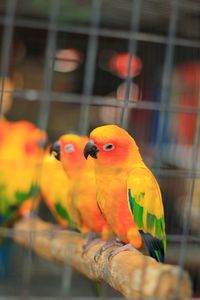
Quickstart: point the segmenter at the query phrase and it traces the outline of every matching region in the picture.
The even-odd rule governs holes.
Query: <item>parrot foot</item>
[[[63,227],[62,229],[59,225],[54,225],[50,233],[52,236],[52,237],[56,236],[56,235],[61,233],[63,231]]]
[[[86,243],[95,240],[93,239],[97,239],[98,235],[97,233],[90,231],[92,232],[88,232],[85,237],[86,239]]]
[[[89,232],[88,234],[87,232],[86,239],[86,240],[83,246],[83,250],[82,255],[83,256],[88,252],[91,247],[97,244],[101,241],[98,237],[97,239],[97,234],[93,232]]]
[[[139,251],[130,244],[126,244],[113,250],[109,253],[108,260],[111,261],[114,256],[121,252],[126,251],[130,251],[134,252],[138,254],[141,254],[141,252]]]
[[[29,219],[37,219],[38,217],[37,213],[33,211],[28,211],[30,212],[27,212],[23,214],[23,218],[28,220]]]
[[[111,240],[107,242],[105,242],[103,246],[95,253],[94,258],[95,262],[97,262],[102,254],[102,253],[108,249],[113,246],[122,246],[125,244],[117,238],[115,240]]]

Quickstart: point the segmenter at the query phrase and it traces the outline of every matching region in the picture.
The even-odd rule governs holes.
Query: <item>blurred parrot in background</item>
[[[124,244],[131,243],[128,245],[121,247],[121,251],[131,248],[130,244],[135,248],[139,248],[142,243],[141,238],[143,239],[151,256],[160,262],[164,262],[164,258],[166,249],[166,238],[165,229],[164,212],[161,194],[159,186],[154,176],[144,163],[134,140],[125,130],[115,125],[107,125],[96,128],[90,133],[90,140],[86,145],[84,149],[85,159],[89,155],[94,158],[96,180],[97,184],[97,201],[101,211],[113,231]],[[116,253],[120,252],[120,248],[114,252]]]
[[[39,186],[37,180],[38,180],[39,170],[44,152],[44,148],[47,138],[46,133],[37,128],[35,125],[27,121],[10,122],[2,118],[0,121],[0,226],[7,226],[15,218],[21,214],[27,214],[34,206],[39,197]]]
[[[107,240],[110,235],[110,230],[99,209],[97,205],[96,198],[96,184],[94,172],[93,167],[93,159],[86,161],[83,155],[83,150],[85,145],[88,141],[88,137],[84,137],[74,134],[67,134],[60,137],[58,141],[53,144],[51,148],[51,152],[53,152],[56,158],[61,161],[65,171],[69,179],[70,183],[70,190],[71,188],[70,196],[67,201],[67,210],[70,216],[74,222],[78,230],[82,233],[87,233],[91,232],[100,233],[103,239]]]
[[[67,203],[69,203],[70,193],[70,183],[67,175],[66,175],[61,162],[56,159],[53,154],[49,154],[49,149],[44,158],[42,166],[40,182],[40,187],[42,196],[46,203],[52,214],[60,225],[65,228],[69,226],[74,227],[73,222],[68,212],[68,208]]]

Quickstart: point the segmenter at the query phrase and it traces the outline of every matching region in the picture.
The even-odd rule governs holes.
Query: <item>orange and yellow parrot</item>
[[[102,238],[108,239],[110,232],[109,228],[101,214],[97,205],[96,198],[96,185],[93,167],[93,159],[87,161],[84,159],[83,152],[84,147],[89,138],[84,137],[74,134],[67,134],[60,137],[58,141],[52,145],[51,151],[54,152],[56,158],[62,162],[64,169],[70,181],[71,195],[68,199],[68,211],[70,216],[74,222],[77,228],[83,233],[87,233],[91,231],[102,234]]]
[[[134,140],[125,130],[115,125],[107,125],[96,128],[90,133],[90,140],[86,145],[84,149],[84,155],[86,159],[89,155],[94,158],[96,180],[97,184],[97,201],[101,211],[113,231],[119,238],[125,244],[129,243],[136,248],[139,248],[143,239],[148,249],[150,255],[158,261],[163,263],[166,249],[166,240],[165,229],[164,212],[161,194],[159,186],[154,176],[144,163]]]
[[[40,166],[43,155],[43,148],[46,141],[46,134],[31,123],[27,121],[10,122],[2,119],[0,121],[0,224],[7,224],[20,214],[24,214],[30,211],[39,195],[39,189],[37,181]]]
[[[40,183],[40,187],[42,195],[48,207],[55,218],[60,225],[65,228],[69,226],[74,227],[73,222],[68,212],[68,206],[70,195],[70,182],[66,174],[60,161],[55,158],[53,154],[46,153],[43,161],[41,173]]]

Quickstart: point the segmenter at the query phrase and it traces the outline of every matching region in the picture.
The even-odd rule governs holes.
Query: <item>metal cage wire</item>
[[[48,131],[48,124],[51,104],[55,102],[80,105],[79,121],[77,125],[81,134],[87,134],[90,126],[90,115],[92,107],[115,107],[121,109],[119,125],[129,130],[130,111],[134,110],[154,112],[159,112],[154,149],[157,155],[154,171],[157,176],[169,178],[189,178],[191,182],[187,195],[185,215],[183,219],[182,230],[181,234],[171,234],[167,236],[168,241],[178,241],[180,245],[179,258],[178,263],[182,270],[185,266],[185,261],[189,242],[199,244],[200,240],[199,234],[190,235],[191,210],[196,180],[200,178],[200,169],[198,168],[200,128],[200,97],[198,97],[198,105],[194,107],[170,102],[175,48],[178,47],[196,49],[199,58],[199,52],[200,44],[199,40],[186,37],[177,36],[178,24],[181,9],[190,9],[200,12],[200,5],[196,2],[169,0],[169,9],[168,28],[166,34],[147,32],[141,31],[142,15],[145,14],[144,8],[148,0],[139,0],[125,1],[131,12],[129,29],[110,28],[101,26],[102,7],[107,2],[103,0],[92,0],[89,6],[90,10],[89,25],[59,23],[58,19],[61,11],[61,0],[50,0],[48,7],[48,21],[44,20],[24,17],[16,14],[17,3],[21,0],[7,0],[4,14],[0,15],[0,24],[3,29],[1,51],[1,64],[0,73],[2,79],[0,83],[0,99],[1,115],[3,114],[2,107],[5,78],[9,76],[9,69],[14,31],[16,27],[44,30],[48,33],[45,44],[45,57],[43,75],[43,89],[14,89],[13,96],[15,100],[24,99],[29,102],[33,99],[40,99],[37,121],[37,125],[41,128]],[[164,60],[161,78],[161,90],[160,101],[156,102],[144,98],[140,101],[136,99],[130,101],[129,96],[132,82],[134,82],[130,74],[131,70],[131,54],[128,60],[128,75],[125,79],[125,96],[122,102],[109,95],[94,95],[94,86],[99,42],[100,38],[116,38],[127,42],[127,53],[132,54],[138,53],[138,43],[142,42],[160,44],[164,46]],[[68,92],[66,93],[54,91],[52,87],[55,58],[55,54],[57,47],[58,32],[87,35],[87,40],[82,89],[80,94]],[[167,168],[162,168],[162,143],[167,116],[173,113],[185,113],[196,116],[196,120],[193,144],[192,143],[191,165],[189,169]],[[30,249],[24,256],[22,296],[29,296],[29,285],[31,284],[32,254]],[[70,269],[67,267],[62,271],[61,297],[69,292]],[[8,237],[12,236],[12,229],[1,229],[1,235]],[[196,278],[197,286],[200,283]],[[177,294],[179,288],[177,285]]]

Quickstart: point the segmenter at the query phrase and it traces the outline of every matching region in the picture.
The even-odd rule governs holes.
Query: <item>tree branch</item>
[[[92,246],[88,252],[83,257],[82,248],[85,240],[81,235],[74,232],[66,231],[56,230],[54,225],[49,223],[44,222],[38,219],[27,219],[17,222],[14,229],[14,240],[21,245],[32,248],[37,254],[53,261],[69,264],[84,275],[93,280],[100,281],[104,280],[112,287],[121,293],[126,297],[130,299],[138,299],[141,297],[172,297],[177,290],[177,284],[179,284],[179,298],[187,298],[191,297],[192,291],[190,278],[186,272],[180,270],[178,267],[170,265],[157,263],[154,259],[139,253],[135,253],[131,251],[125,251],[118,254],[108,261],[108,256],[111,250],[115,249],[115,246],[104,252],[97,262],[94,261],[94,255],[104,242]]]

